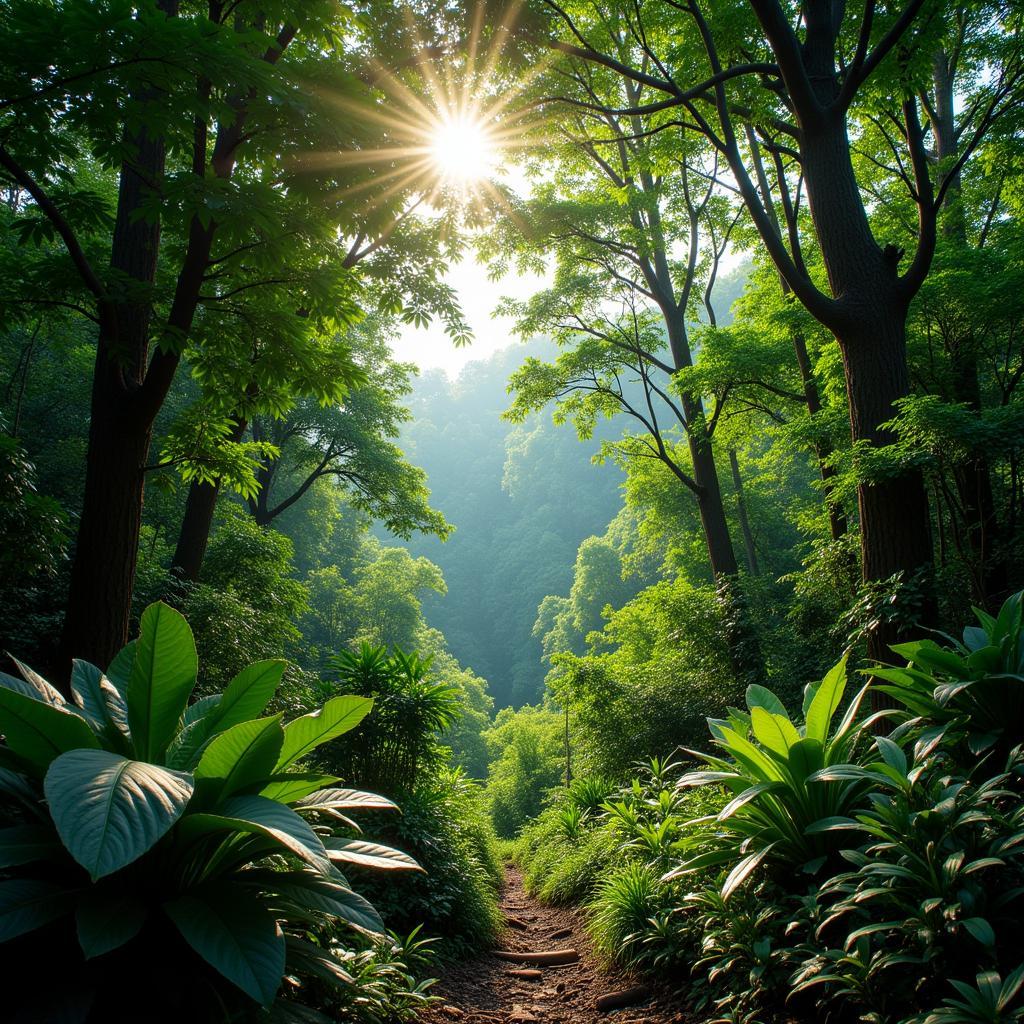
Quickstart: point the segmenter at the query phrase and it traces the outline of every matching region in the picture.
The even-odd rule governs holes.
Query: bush
[[[0,796],[0,935],[11,977],[30,976],[43,959],[61,963],[61,984],[26,993],[31,1020],[74,1008],[73,1020],[133,1021],[145,1005],[149,1019],[215,1021],[254,1018],[273,1006],[275,1019],[310,1020],[301,1007],[312,981],[345,990],[351,984],[343,925],[383,937],[383,921],[370,903],[350,887],[336,865],[420,870],[408,855],[333,831],[325,824],[351,811],[394,808],[389,800],[368,793],[332,788],[333,778],[302,770],[302,762],[318,745],[356,727],[372,707],[371,699],[339,695],[314,713],[284,724],[281,714],[260,718],[282,678],[283,661],[261,661],[241,671],[223,692],[188,704],[197,679],[198,661],[193,636],[184,618],[166,605],[153,604],[142,616],[139,638],[123,650],[105,672],[83,661],[74,662],[71,703],[35,672],[19,664],[23,679],[0,674]],[[286,974],[291,988],[287,998],[280,992]]]
[[[844,668],[840,664],[804,696],[803,723],[789,716],[774,695],[756,686],[748,692],[748,711],[709,723],[721,755],[708,759],[709,769],[682,777],[680,795],[702,784],[715,800],[724,786],[732,797],[722,809],[684,815],[668,804],[644,824],[635,807],[653,808],[654,800],[608,802],[605,810],[631,838],[619,846],[626,860],[606,873],[591,902],[599,944],[625,963],[646,968],[692,963],[691,999],[723,1020],[754,1021],[789,1013],[800,1019],[938,1024],[1024,1020],[1024,942],[1018,925],[1024,902],[1024,752],[1019,744],[1022,630],[1019,594],[994,618],[987,615],[946,648],[930,640],[893,648],[911,662],[904,668],[870,670],[903,708],[882,713],[897,725],[889,735],[858,742],[880,716],[861,716],[858,697],[848,706],[838,727],[829,727],[843,696]],[[683,876],[692,892],[684,897],[678,887]],[[646,785],[637,780],[632,792],[643,795]]]
[[[493,943],[501,924],[497,893],[503,875],[493,828],[488,817],[480,788],[458,770],[442,769],[404,798],[401,816],[374,821],[375,832],[387,842],[393,843],[412,854],[425,870],[425,874],[383,877],[358,877],[362,888],[388,921],[403,929],[422,922],[431,934],[441,937],[443,951],[450,955],[474,952]]]
[[[485,737],[491,756],[486,795],[495,829],[502,838],[512,838],[524,824],[541,813],[546,795],[564,779],[565,761],[563,716],[546,708],[527,706],[518,710],[503,708]]]

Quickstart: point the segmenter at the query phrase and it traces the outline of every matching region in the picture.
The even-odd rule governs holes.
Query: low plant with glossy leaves
[[[941,745],[947,754],[955,754],[961,765],[976,770],[997,770],[1011,749],[1024,742],[1024,591],[1007,599],[996,617],[975,608],[978,624],[964,628],[961,641],[948,636],[946,647],[929,638],[893,646],[892,650],[908,661],[906,667],[883,667],[870,670],[882,683],[878,686],[908,710],[900,732],[914,735],[919,760]]]
[[[302,763],[317,747],[355,728],[371,710],[372,699],[339,695],[314,712],[285,723],[281,714],[261,717],[280,683],[285,663],[264,660],[241,671],[223,692],[189,703],[199,672],[195,644],[185,619],[159,602],[145,609],[138,637],[105,670],[81,661],[74,662],[70,701],[30,668],[19,664],[21,678],[0,674],[0,895],[0,939],[10,966],[43,950],[65,952],[59,984],[32,999],[73,1000],[78,1020],[116,1020],[130,1003],[124,991],[160,990],[163,996],[151,1019],[187,1013],[198,1019],[238,1019],[270,1007],[279,1020],[298,1013],[304,977],[329,978],[335,985],[352,985],[353,977],[326,938],[343,926],[382,935],[384,926],[375,909],[347,883],[340,864],[418,871],[418,864],[403,853],[356,838],[351,812],[395,807],[382,796],[338,787],[339,778],[305,770]],[[279,999],[286,978],[291,1000]]]
[[[684,859],[665,876],[670,880],[691,872],[724,866],[730,867],[721,892],[726,897],[741,884],[765,861],[814,875],[844,843],[830,831],[830,824],[860,805],[869,786],[863,779],[832,779],[821,773],[831,766],[849,762],[861,733],[878,717],[857,718],[865,687],[850,702],[837,725],[832,724],[845,696],[847,682],[845,658],[819,682],[806,687],[803,704],[803,721],[793,722],[779,698],[759,684],[747,688],[747,712],[731,709],[727,719],[708,721],[719,755],[697,754],[708,767],[685,775],[676,784],[681,789],[711,785],[724,787],[734,795],[718,813],[690,820],[677,847]],[[691,854],[694,846],[703,847],[702,852]]]

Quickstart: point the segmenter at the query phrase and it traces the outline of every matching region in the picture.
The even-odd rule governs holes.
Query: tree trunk
[[[213,483],[193,482],[189,490],[184,514],[175,551],[170,568],[172,575],[178,579],[193,582],[198,581],[209,538],[220,489],[220,478]],[[238,417],[228,439],[232,443],[240,443],[247,427],[247,420]]]
[[[142,512],[145,470],[156,411],[146,408],[140,397],[147,367],[152,301],[147,297],[113,303],[101,314],[91,400],[85,488],[70,580],[61,659],[65,670],[74,656],[106,667],[127,639]],[[164,138],[140,130],[126,141],[132,156],[122,164],[111,252],[111,270],[139,284],[139,292],[145,295],[155,279],[160,243],[160,220],[136,216],[142,204],[163,180],[166,158]],[[170,16],[176,13],[177,3],[165,0],[159,6]],[[136,96],[135,101],[146,102],[147,96]]]
[[[869,635],[869,655],[877,660],[892,660],[889,645],[903,638],[907,629],[917,632],[918,621],[927,625],[935,621],[936,611],[931,574],[933,557],[928,500],[922,475],[918,470],[906,470],[892,477],[859,484],[858,495],[863,576],[867,583],[883,583],[898,575],[904,583],[914,583],[919,591],[914,605],[907,605],[904,616],[881,624]],[[876,449],[892,443],[896,438],[880,426],[894,415],[893,403],[908,393],[909,385],[903,320],[894,309],[888,317],[882,307],[877,317],[850,328],[839,337],[850,404],[851,431],[854,442],[867,442]]]
[[[736,492],[737,506],[738,515],[743,536],[748,570],[752,576],[758,576],[760,572],[752,533],[749,522],[745,500],[743,484],[735,449],[729,448],[729,457],[734,487]]]
[[[901,285],[897,268],[902,254],[888,246],[884,251],[873,238],[853,168],[845,120],[832,120],[804,133],[802,152],[808,202],[835,301],[826,318],[842,352],[847,389],[852,440],[880,449],[896,440],[882,425],[894,417],[896,401],[910,394],[905,327],[910,298]],[[890,660],[889,645],[902,637],[905,629],[934,624],[937,614],[932,576],[933,560],[930,513],[923,478],[919,471],[906,470],[891,478],[860,484],[858,494],[863,580],[870,584],[883,583],[896,575],[920,588],[914,604],[905,607],[905,614],[878,626],[869,637],[870,656]]]
[[[144,469],[150,444],[150,426],[124,413],[113,379],[119,371],[102,350],[98,353],[93,395],[85,489],[72,569],[62,647],[63,653],[61,671],[66,671],[72,657],[82,658],[105,668],[126,642],[141,523]]]

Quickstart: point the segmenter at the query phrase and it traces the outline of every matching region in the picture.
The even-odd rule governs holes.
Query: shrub
[[[0,814],[0,937],[14,977],[44,953],[60,962],[62,983],[48,994],[77,1009],[77,1020],[128,1020],[161,993],[151,1019],[217,1021],[253,1016],[273,1005],[277,1019],[310,1019],[299,1007],[313,978],[337,988],[351,985],[340,926],[353,926],[369,934],[384,934],[381,916],[349,883],[336,865],[419,870],[413,859],[392,849],[332,833],[324,822],[354,811],[395,807],[381,796],[333,787],[335,778],[302,770],[301,763],[317,746],[359,725],[373,701],[357,696],[338,696],[313,713],[285,723],[281,714],[260,718],[280,682],[285,663],[265,660],[242,670],[223,692],[188,705],[199,672],[194,638],[184,618],[166,605],[153,604],[142,616],[139,638],[123,650],[105,672],[83,661],[74,662],[70,702],[35,672],[19,664],[23,679],[0,674],[0,726],[7,742],[0,750]],[[280,991],[286,974],[292,990],[286,999]],[[33,1003],[47,995],[31,990]]]
[[[827,775],[829,767],[849,761],[858,737],[877,717],[858,721],[857,712],[866,687],[858,693],[833,731],[831,723],[842,702],[846,684],[845,658],[818,684],[808,685],[803,701],[804,723],[793,724],[784,706],[772,692],[756,684],[747,689],[748,713],[732,710],[727,720],[708,720],[715,743],[726,756],[702,755],[709,769],[688,773],[677,784],[681,788],[713,784],[726,787],[734,796],[710,823],[703,819],[688,824],[714,827],[714,848],[684,860],[671,874],[673,878],[701,869],[727,864],[732,867],[722,888],[724,897],[745,881],[764,860],[809,874],[818,873],[846,841],[834,831],[834,821],[860,806],[868,787],[862,777]],[[705,845],[709,839],[703,830],[696,830],[696,840]]]
[[[459,717],[460,694],[456,688],[428,679],[432,659],[395,648],[389,656],[386,648],[363,643],[356,652],[342,651],[330,661],[344,691],[374,698],[375,714],[356,741],[339,740],[326,747],[321,755],[332,771],[358,783],[394,795],[412,791],[423,774],[436,770],[443,761],[437,737]]]
[[[410,852],[425,869],[425,874],[382,877],[359,877],[360,887],[393,925],[403,930],[421,922],[430,933],[441,938],[443,952],[453,955],[476,951],[493,943],[501,923],[496,894],[503,874],[494,834],[478,785],[456,770],[442,768],[403,799],[402,815],[374,820],[376,834]]]

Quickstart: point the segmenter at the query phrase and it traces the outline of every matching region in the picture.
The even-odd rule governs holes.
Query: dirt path
[[[443,999],[420,1016],[424,1024],[569,1024],[589,1024],[600,1021],[609,1024],[689,1024],[694,1019],[664,993],[647,990],[623,1007],[604,1012],[598,1009],[598,997],[635,988],[639,983],[623,973],[605,970],[594,953],[579,913],[570,909],[548,907],[525,893],[519,869],[508,867],[501,903],[504,914],[520,927],[509,927],[498,946],[502,950],[528,954],[557,949],[578,951],[578,961],[560,966],[544,966],[502,958],[491,952],[448,968],[433,992]],[[525,970],[539,972],[539,976],[523,977],[512,972]]]

